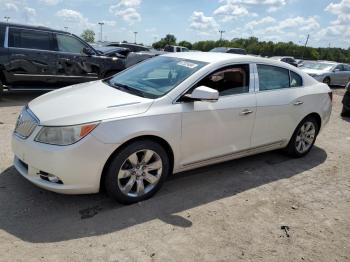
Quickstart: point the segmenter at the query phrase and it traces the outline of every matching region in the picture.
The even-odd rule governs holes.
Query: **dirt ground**
[[[66,196],[48,192],[35,187],[19,175],[12,166],[11,135],[18,113],[24,104],[34,98],[38,94],[6,94],[0,105],[0,261],[211,261],[350,261],[350,119],[341,119],[340,114],[343,89],[337,89],[334,95],[334,107],[331,121],[318,138],[316,146],[307,157],[300,159],[291,159],[278,152],[267,153],[177,175],[168,180],[161,191],[152,200],[129,206],[122,206],[110,200],[103,194],[80,196]]]

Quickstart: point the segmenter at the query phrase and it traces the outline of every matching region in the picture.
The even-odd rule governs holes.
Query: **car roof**
[[[47,27],[36,25],[28,25],[17,23],[12,23],[0,22],[0,26],[6,26],[19,27],[27,29],[45,30],[54,32],[58,33],[71,34],[65,31],[59,30],[58,30]]]
[[[248,55],[244,55],[228,53],[205,52],[182,52],[178,53],[171,53],[163,55],[163,56],[172,57],[183,59],[193,60],[203,62],[210,63],[229,62],[227,63],[241,62],[245,62],[249,63],[253,62],[260,63],[267,63],[272,64],[276,63],[272,60],[266,58],[256,57]]]

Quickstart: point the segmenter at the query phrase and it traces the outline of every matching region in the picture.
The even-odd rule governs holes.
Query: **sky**
[[[224,30],[223,39],[229,39],[254,36],[267,41],[291,41],[303,45],[309,33],[310,35],[309,45],[315,47],[350,47],[350,0],[0,0],[0,20],[10,17],[11,22],[40,25],[63,30],[67,27],[70,32],[80,35],[84,29],[90,28],[95,31],[97,40],[100,39],[100,29],[99,22],[103,22],[103,40],[112,41],[125,41],[134,42],[134,32],[138,32],[136,42],[150,44],[170,33],[175,35],[179,41],[184,40],[192,42],[203,40],[216,40],[220,38],[219,30]]]

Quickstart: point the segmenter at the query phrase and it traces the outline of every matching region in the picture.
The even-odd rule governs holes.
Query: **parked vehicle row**
[[[331,112],[331,91],[328,86],[317,81],[297,68],[278,61],[250,56],[210,52],[182,52],[162,55],[138,64],[110,78],[71,86],[48,93],[32,101],[25,107],[19,116],[13,136],[14,165],[20,174],[39,187],[59,193],[72,194],[97,193],[103,186],[109,195],[122,203],[130,204],[150,198],[159,190],[168,175],[191,169],[276,149],[283,149],[294,157],[302,157],[309,153],[319,133],[329,120]]]

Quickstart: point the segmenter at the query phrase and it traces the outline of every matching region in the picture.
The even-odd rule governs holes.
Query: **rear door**
[[[307,103],[304,97],[300,97],[303,95],[303,79],[296,73],[284,68],[265,64],[257,64],[258,80],[258,89],[256,93],[257,105],[256,119],[252,139],[252,147],[269,146],[276,146],[288,142],[299,122],[301,118],[305,115],[304,110],[304,103]]]
[[[90,81],[98,79],[101,73],[101,67],[103,62],[99,56],[95,55],[87,55],[83,53],[83,49],[86,48],[92,49],[88,45],[78,38],[72,35],[65,34],[61,33],[55,33],[54,36],[57,52],[55,53],[56,57],[56,63],[55,65],[57,69],[57,81],[62,85],[67,85],[84,82]]]
[[[54,76],[56,74],[53,36],[50,31],[14,27],[10,27],[6,30],[8,31],[8,36],[5,44],[8,49],[8,63],[4,64],[5,68],[4,73],[8,84],[13,85],[13,88],[45,88],[45,87],[49,88],[56,84]]]

